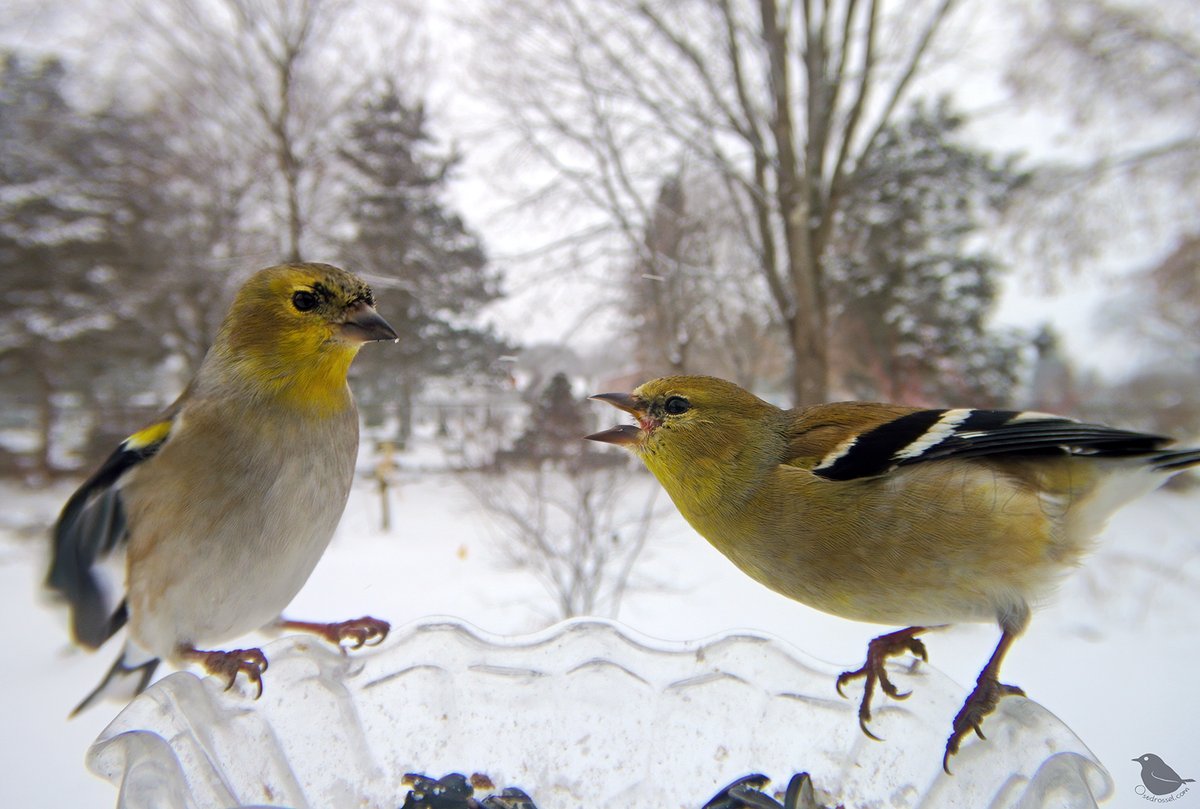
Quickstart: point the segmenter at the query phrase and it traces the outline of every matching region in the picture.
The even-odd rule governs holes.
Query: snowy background
[[[1195,690],[1200,622],[1200,550],[1194,530],[1200,522],[1200,497],[1160,491],[1116,515],[1088,563],[1066,583],[1055,602],[1040,611],[1005,663],[1004,679],[1020,686],[1074,730],[1109,769],[1117,788],[1111,806],[1134,806],[1139,767],[1129,760],[1146,752],[1157,753],[1187,777],[1200,770],[1194,739],[1200,708]],[[379,531],[380,500],[372,482],[359,480],[332,546],[288,613],[302,618],[337,619],[369,613],[402,625],[430,615],[457,616],[493,634],[525,633],[546,626],[554,606],[536,577],[504,564],[497,529],[454,473],[407,469],[392,494],[393,531]],[[10,484],[1,486],[0,587],[4,600],[2,631],[9,649],[2,709],[9,729],[0,805],[25,807],[112,806],[116,790],[84,769],[84,752],[120,707],[106,703],[70,721],[67,712],[101,677],[118,650],[112,644],[91,655],[69,645],[63,610],[45,601],[39,589],[46,562],[46,528],[72,486],[67,482],[36,491]],[[617,618],[643,634],[670,640],[695,639],[738,627],[771,633],[812,656],[846,669],[860,665],[867,641],[882,629],[826,616],[781,598],[753,583],[691,531],[662,496],[662,515],[638,563]],[[968,689],[998,639],[995,627],[961,626],[929,635],[931,663]],[[648,493],[656,483],[638,473],[633,486]]]

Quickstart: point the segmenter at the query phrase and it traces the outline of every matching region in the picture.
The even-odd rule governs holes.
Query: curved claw
[[[337,635],[336,642],[340,645],[347,643],[351,649],[359,649],[365,646],[376,646],[383,642],[390,630],[390,624],[385,621],[367,616],[342,622],[334,625]]]
[[[1025,696],[1025,692],[1019,687],[998,682],[994,677],[987,677],[985,672],[978,681],[976,686],[954,719],[952,725],[952,733],[947,742],[943,759],[943,769],[948,775],[952,774],[948,766],[949,758],[959,751],[962,740],[973,730],[981,739],[987,740],[982,728],[983,719],[995,710],[1001,698],[1014,695]]]
[[[840,673],[835,682],[836,691],[845,699],[843,685],[853,679],[864,678],[864,691],[858,712],[860,727],[865,735],[874,740],[883,741],[880,737],[871,732],[867,725],[871,717],[870,704],[876,685],[888,696],[898,700],[907,699],[912,692],[901,692],[890,679],[884,666],[888,658],[906,652],[927,661],[928,655],[924,643],[915,636],[926,627],[911,627],[875,638],[869,643],[867,657],[862,667],[856,670]]]
[[[263,692],[262,676],[268,668],[268,660],[259,648],[255,648],[224,651],[198,650],[190,646],[181,650],[183,657],[195,660],[211,675],[227,677],[226,691],[231,690],[236,682],[238,674],[244,674],[249,682],[257,686],[255,699],[260,698]]]
[[[889,696],[895,699],[900,700],[906,699],[911,695],[912,691],[904,692],[900,692],[896,686],[891,681],[884,668],[880,666],[877,675],[880,687]]]
[[[285,620],[281,623],[285,628],[296,629],[316,634],[324,638],[334,645],[355,650],[368,646],[377,646],[385,640],[390,630],[390,624],[386,621],[368,616],[339,622],[327,623]]]

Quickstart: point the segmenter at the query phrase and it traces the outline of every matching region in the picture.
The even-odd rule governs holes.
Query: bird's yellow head
[[[763,468],[778,463],[786,448],[784,412],[729,381],[707,376],[675,376],[650,380],[628,394],[618,393],[600,394],[592,397],[632,414],[638,425],[621,425],[586,438],[622,446],[636,454],[675,497],[705,499],[717,493],[711,490],[759,474]]]
[[[398,338],[391,326],[376,312],[371,288],[355,275],[328,264],[298,263],[275,266],[258,272],[245,282],[234,299],[207,362],[218,375],[260,391],[284,394],[298,404],[310,404],[315,407],[334,406],[334,401],[345,396],[346,376],[352,360],[363,343]]]

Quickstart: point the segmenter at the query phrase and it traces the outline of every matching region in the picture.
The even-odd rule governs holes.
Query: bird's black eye
[[[670,396],[664,404],[664,412],[670,415],[678,415],[684,413],[690,408],[690,404],[686,398],[679,396]]]
[[[297,311],[304,312],[310,311],[316,307],[318,303],[318,298],[313,292],[302,290],[294,293],[292,300],[293,305]]]

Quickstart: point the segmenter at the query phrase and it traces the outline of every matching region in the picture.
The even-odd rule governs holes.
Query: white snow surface
[[[1130,759],[1153,751],[1187,777],[1200,777],[1200,750],[1194,743],[1200,712],[1195,673],[1200,667],[1200,492],[1155,492],[1116,514],[1088,562],[1064,584],[1054,601],[1036,612],[1030,628],[1009,653],[1001,676],[1064,721],[1107,767],[1116,786],[1112,806],[1135,806],[1139,767]],[[551,601],[533,575],[502,563],[495,528],[453,473],[407,470],[392,493],[392,533],[379,530],[379,499],[373,481],[358,480],[336,537],[313,576],[287,612],[295,618],[330,620],[370,614],[404,625],[432,615],[456,616],[496,636],[534,632],[552,623]],[[70,482],[36,490],[0,483],[0,597],[5,600],[1,628],[7,644],[2,710],[8,730],[0,805],[18,807],[104,807],[116,804],[116,789],[84,768],[84,753],[122,706],[108,702],[68,721],[69,709],[99,680],[117,653],[117,639],[93,655],[74,648],[68,639],[65,610],[45,599],[41,589],[47,558],[47,527],[72,489]],[[841,620],[786,600],[746,578],[690,529],[663,497],[663,515],[640,560],[617,619],[643,635],[673,641],[694,640],[737,628],[772,635],[836,669],[860,666],[867,642],[885,628]],[[968,690],[999,636],[994,626],[970,625],[933,632],[927,638],[931,664]],[[639,485],[657,485],[643,474]]]

